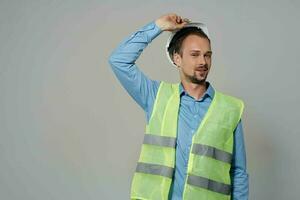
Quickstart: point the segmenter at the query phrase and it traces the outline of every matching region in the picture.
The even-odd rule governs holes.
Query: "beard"
[[[207,78],[208,72],[207,67],[206,69],[207,71],[202,72],[206,74],[204,76],[200,76],[196,73],[198,73],[198,71],[194,71],[193,75],[189,75],[184,72],[183,73],[187,80],[195,84],[199,84],[197,85],[203,84],[205,83]]]

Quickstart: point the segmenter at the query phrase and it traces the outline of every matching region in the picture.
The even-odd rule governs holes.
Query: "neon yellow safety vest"
[[[209,108],[192,139],[192,144],[189,156],[187,171],[187,176],[184,187],[183,196],[184,200],[231,200],[231,185],[230,172],[232,157],[234,130],[240,120],[244,107],[244,103],[238,99],[216,91]],[[131,191],[131,200],[167,200],[173,175],[175,164],[175,154],[177,130],[177,123],[180,99],[179,92],[179,83],[173,84],[161,82],[155,101],[151,117],[146,127],[146,131],[135,173],[132,180]]]

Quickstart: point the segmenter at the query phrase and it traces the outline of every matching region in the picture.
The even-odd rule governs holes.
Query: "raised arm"
[[[142,52],[152,40],[156,38],[161,32],[166,31],[170,31],[181,28],[186,24],[186,21],[182,19],[182,18],[175,14],[167,14],[156,19],[147,24],[129,36],[124,39],[114,51],[110,54],[109,58],[109,62],[112,69],[118,79],[122,85],[133,99],[148,113],[155,98],[160,81],[152,80],[145,75],[138,67],[135,63],[139,57]],[[150,66],[153,67],[158,67],[156,66]]]

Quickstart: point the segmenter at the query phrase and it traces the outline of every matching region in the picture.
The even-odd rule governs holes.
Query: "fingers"
[[[186,22],[187,22],[188,19],[186,18],[183,19],[181,16],[176,16],[176,22],[180,24]]]
[[[179,15],[178,15],[174,13],[172,13],[162,16],[162,20],[164,23],[164,25],[162,25],[166,28],[164,30],[172,31],[175,30],[183,28],[184,26],[190,22],[191,21],[187,18],[184,18]]]
[[[182,23],[182,19],[181,16],[176,16],[176,21],[179,25],[180,24]]]
[[[176,29],[180,29],[184,27],[184,26],[190,22],[191,21],[187,18],[183,18],[180,16],[176,16],[176,21],[175,26],[176,24]]]
[[[176,23],[181,25],[184,24],[184,25],[190,22],[191,21],[187,18],[182,18],[181,16],[175,15],[175,19]]]

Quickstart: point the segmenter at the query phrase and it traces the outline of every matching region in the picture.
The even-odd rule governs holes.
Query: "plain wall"
[[[0,199],[7,200],[42,200],[129,199],[130,182],[136,165],[144,132],[145,115],[138,105],[132,100],[117,80],[108,63],[108,56],[124,38],[151,21],[166,13],[173,12],[196,21],[201,21],[207,24],[212,40],[213,59],[211,72],[208,79],[216,89],[243,99],[246,107],[243,117],[248,169],[250,177],[250,200],[265,200],[299,199],[300,162],[299,156],[300,147],[299,142],[300,96],[298,87],[299,73],[299,36],[300,2],[295,0],[278,0],[218,1],[214,0],[196,1],[95,1],[77,1],[73,0],[55,1],[24,1],[0,0]],[[173,82],[179,81],[178,73],[167,60],[164,49],[169,33],[164,32],[148,46],[137,61],[137,65],[151,78]]]

